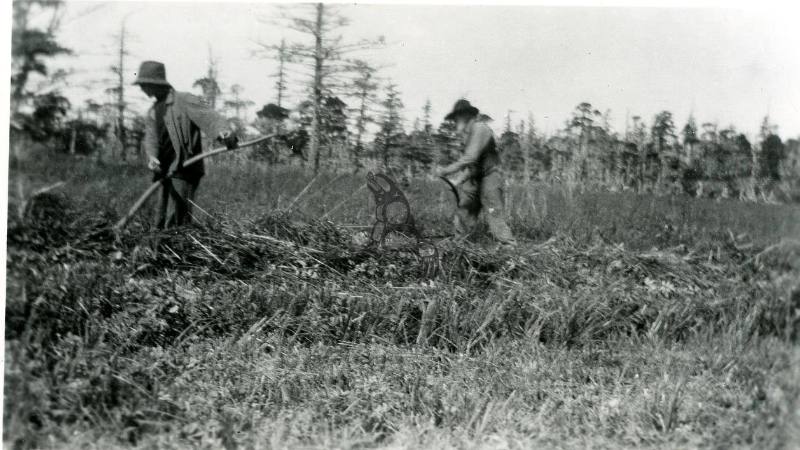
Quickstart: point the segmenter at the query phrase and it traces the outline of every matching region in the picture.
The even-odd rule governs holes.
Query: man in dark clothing
[[[457,235],[461,238],[465,238],[474,230],[480,211],[485,211],[487,221],[491,235],[505,247],[516,247],[516,241],[505,219],[503,195],[503,177],[500,157],[496,147],[494,134],[486,123],[478,120],[479,110],[463,99],[456,102],[452,112],[444,119],[456,122],[457,132],[464,137],[464,151],[462,156],[452,164],[438,169],[438,175],[445,177],[458,189],[460,200],[454,222]]]
[[[155,99],[153,107],[148,111],[145,123],[145,137],[143,142],[148,161],[148,168],[154,172],[154,181],[169,175],[173,177],[164,179],[156,226],[160,228],[172,225],[182,225],[191,222],[191,208],[198,185],[205,172],[202,160],[184,168],[183,162],[190,158],[203,152],[201,130],[210,138],[214,137],[230,148],[235,148],[238,144],[238,140],[225,118],[215,112],[201,99],[191,94],[175,91],[166,79],[165,68],[162,63],[151,61],[144,61],[141,66],[134,84],[138,85],[146,95]],[[171,204],[173,210],[168,212]]]

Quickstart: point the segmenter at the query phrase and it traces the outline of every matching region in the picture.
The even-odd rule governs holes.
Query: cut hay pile
[[[107,226],[114,221],[111,214],[80,215],[62,198],[47,194],[9,228],[9,272],[12,287],[25,296],[11,301],[11,323],[30,323],[33,303],[58,311],[68,308],[83,320],[97,312],[85,307],[73,308],[75,302],[106,304],[109,311],[124,310],[128,297],[119,293],[135,291],[156,309],[167,303],[190,315],[172,323],[175,313],[164,316],[165,328],[179,328],[200,319],[190,317],[199,311],[193,303],[209,304],[215,312],[247,310],[214,327],[224,334],[226,325],[241,330],[266,319],[263,329],[282,330],[309,341],[362,339],[375,335],[394,342],[424,342],[467,351],[494,338],[523,336],[573,345],[587,343],[623,333],[672,340],[725,327],[738,326],[744,335],[763,333],[794,337],[797,333],[797,286],[785,281],[796,269],[791,251],[782,263],[763,266],[777,250],[742,249],[734,243],[722,243],[711,253],[682,250],[637,253],[602,242],[583,246],[559,236],[540,244],[524,244],[516,252],[490,251],[475,245],[439,241],[439,272],[432,280],[422,276],[421,262],[411,249],[378,249],[355,246],[351,235],[328,220],[297,224],[284,215],[270,215],[249,223],[216,222],[212,225],[153,232],[129,232],[116,241]],[[49,280],[65,279],[57,289],[48,290]],[[103,285],[99,292],[87,292],[87,286]],[[166,335],[177,335],[184,330],[174,329]],[[181,290],[193,292],[182,297]]]

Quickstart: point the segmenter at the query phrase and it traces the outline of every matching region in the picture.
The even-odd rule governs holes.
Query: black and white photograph
[[[1,263],[3,267],[3,449],[800,449],[800,6],[774,1],[706,1],[380,2],[10,0],[2,6],[4,70],[9,70],[8,109],[2,109]]]

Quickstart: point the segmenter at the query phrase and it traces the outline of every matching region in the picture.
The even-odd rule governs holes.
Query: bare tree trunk
[[[526,185],[530,183],[531,175],[531,161],[530,161],[534,146],[534,123],[531,115],[529,112],[527,134],[524,129],[524,123],[520,123],[520,132],[521,148],[523,159],[523,180]]]
[[[356,147],[359,152],[362,146],[363,133],[365,129],[366,125],[366,106],[367,108],[366,102],[368,94],[366,87],[364,87],[360,93],[360,101],[359,116],[357,126]]]
[[[311,127],[310,151],[314,166],[314,173],[319,173],[320,157],[321,123],[320,117],[321,113],[322,81],[322,73],[324,57],[322,43],[324,5],[321,3],[316,4],[317,15],[315,29],[314,75],[313,96],[313,115]]]
[[[282,103],[284,92],[286,88],[285,79],[286,46],[285,39],[282,39],[280,48],[279,53],[279,64],[278,81],[276,86],[277,90],[277,106],[282,107]]]
[[[125,36],[126,32],[125,23],[123,22],[120,33],[118,81],[119,81],[118,100],[118,135],[121,145],[121,158],[124,162],[126,158],[126,134],[124,121],[125,113],[124,88],[124,59],[126,53],[125,48]]]

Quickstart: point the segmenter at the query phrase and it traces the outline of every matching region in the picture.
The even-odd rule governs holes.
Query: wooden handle
[[[175,173],[169,173],[152,184],[139,198],[129,210],[114,226],[115,231],[121,230],[134,215],[155,192],[163,181],[172,177]],[[199,154],[187,160],[183,163],[182,167],[186,167],[208,157],[227,152],[249,147],[272,138],[276,135],[274,133],[269,135],[260,137],[240,144],[235,148],[231,149],[223,147]]]

